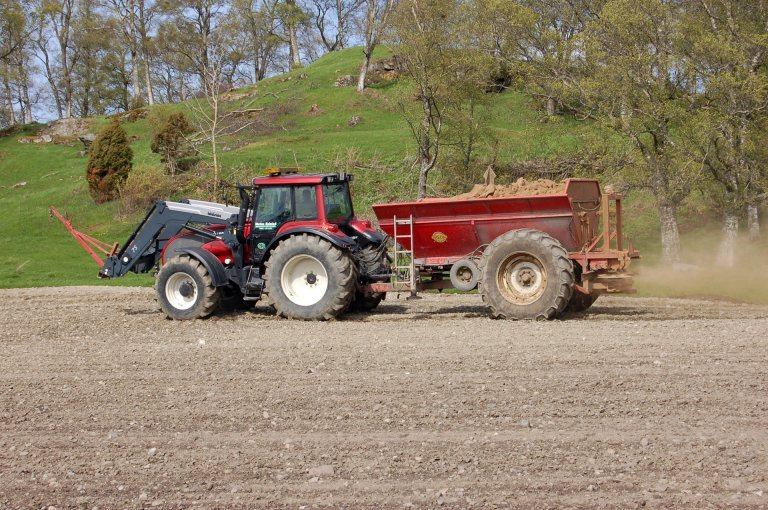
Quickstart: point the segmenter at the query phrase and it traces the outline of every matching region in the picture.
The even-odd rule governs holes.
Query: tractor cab
[[[299,174],[297,168],[273,168],[265,171],[266,176],[253,178],[253,194],[250,201],[252,207],[249,236],[253,263],[261,261],[268,252],[273,244],[293,231],[311,229],[331,239],[350,244],[354,244],[349,237],[370,230],[370,223],[357,221],[354,214],[349,187],[353,175],[342,173],[312,174]]]

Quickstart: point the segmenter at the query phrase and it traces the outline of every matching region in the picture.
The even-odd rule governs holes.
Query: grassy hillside
[[[415,197],[417,173],[410,168],[414,153],[411,135],[396,106],[407,94],[403,83],[383,80],[371,87],[364,96],[356,93],[353,86],[335,87],[337,78],[355,74],[361,59],[358,47],[327,55],[312,65],[227,94],[226,110],[264,108],[250,118],[254,123],[237,135],[225,138],[220,146],[223,176],[231,182],[246,182],[267,167],[300,165],[306,172],[337,170],[352,171],[356,177],[352,190],[359,215],[369,218],[371,203]],[[96,280],[97,267],[57,221],[50,219],[47,206],[53,205],[73,219],[75,226],[102,240],[122,242],[134,226],[142,211],[122,212],[116,203],[95,205],[86,191],[85,158],[79,155],[81,143],[19,143],[19,138],[34,134],[35,127],[0,138],[0,287],[89,284],[149,285],[150,277],[132,275],[109,283]],[[565,117],[552,122],[542,122],[543,115],[530,97],[514,91],[490,95],[477,111],[484,127],[482,138],[496,141],[497,162],[502,166],[534,158],[548,158],[572,155],[606,134],[593,124]],[[159,105],[145,118],[122,124],[132,139],[135,171],[145,173],[149,180],[162,173],[159,156],[150,152],[150,125],[158,113],[181,110],[192,117],[194,104]],[[651,197],[638,194],[626,199],[627,231],[633,234],[639,247],[654,261],[657,250],[657,221]],[[445,179],[443,167],[436,168],[431,177],[431,195],[461,191],[461,182]],[[703,208],[691,207],[683,216],[683,230],[698,235]],[[94,133],[107,121],[103,118],[89,119]],[[478,148],[481,158],[490,154],[489,142]],[[645,292],[658,292],[658,284],[640,285]],[[355,126],[348,125],[353,115],[362,120]],[[456,157],[445,151],[446,162]],[[196,193],[194,186],[184,194]],[[383,49],[377,57],[388,56]],[[478,163],[475,175],[483,168]],[[507,177],[500,171],[500,181]]]
[[[253,87],[233,92],[227,108],[265,108],[264,119],[256,118],[254,128],[225,140],[221,147],[222,165],[226,179],[244,182],[267,167],[300,165],[309,172],[337,169],[340,165],[355,172],[354,197],[360,215],[370,215],[369,205],[378,201],[415,196],[416,175],[404,164],[414,153],[408,129],[396,108],[396,98],[402,92],[397,81],[377,83],[362,97],[351,87],[335,87],[336,78],[355,74],[360,62],[360,50],[355,48],[327,55],[309,67],[267,80]],[[19,143],[18,139],[35,133],[31,129],[0,138],[0,287],[85,284],[95,284],[96,266],[59,223],[49,218],[49,204],[68,214],[78,228],[107,241],[122,241],[135,224],[137,214],[118,218],[118,204],[95,205],[89,196],[84,176],[86,159],[80,156],[81,143]],[[525,95],[510,92],[492,97],[484,112],[493,135],[499,140],[499,161],[509,161],[574,152],[593,131],[590,125],[572,120],[548,124],[540,122],[541,115]],[[150,152],[150,118],[122,123],[132,138],[135,168],[160,167],[159,156]],[[178,110],[193,114],[189,104],[157,106],[167,111]],[[129,275],[118,284],[146,284],[148,279]],[[100,118],[91,119],[94,132],[106,121]],[[347,123],[355,115],[363,120],[354,127]],[[438,169],[432,182],[441,182]]]

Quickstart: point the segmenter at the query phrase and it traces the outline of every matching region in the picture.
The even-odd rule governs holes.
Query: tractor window
[[[327,184],[323,186],[323,192],[325,203],[326,218],[328,222],[335,223],[345,223],[349,221],[353,215],[353,211],[348,189],[347,183],[340,183],[336,184]]]
[[[279,225],[292,218],[291,187],[265,187],[260,190],[256,212],[253,227],[257,230],[275,230]]]
[[[295,197],[296,217],[297,220],[313,220],[318,218],[316,191],[314,186],[298,186],[294,188]]]

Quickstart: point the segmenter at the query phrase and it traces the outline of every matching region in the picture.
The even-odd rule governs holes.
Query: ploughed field
[[[768,307],[712,301],[602,297],[588,313],[555,322],[513,322],[490,320],[477,295],[431,295],[410,302],[392,295],[373,313],[349,315],[329,323],[306,323],[278,319],[266,309],[220,315],[203,321],[172,322],[156,311],[151,289],[78,287],[0,291],[0,508],[161,508],[438,507],[672,507],[768,506]]]

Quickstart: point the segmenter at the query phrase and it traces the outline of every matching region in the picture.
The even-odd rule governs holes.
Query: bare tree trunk
[[[13,101],[13,96],[9,81],[5,76],[3,83],[6,93],[7,104],[7,108],[10,119],[10,125],[16,125],[17,121]]]
[[[754,203],[747,206],[748,238],[750,242],[755,242],[759,240],[760,236],[759,209],[758,203]]]
[[[20,63],[19,70],[21,85],[21,96],[20,100],[23,104],[24,122],[25,124],[29,124],[33,122],[32,113],[31,102],[29,94],[29,81],[25,66]]]
[[[294,20],[289,20],[288,26],[289,38],[289,47],[290,67],[293,68],[300,67],[301,63],[297,36],[296,23]],[[296,9],[296,0],[286,0],[286,4],[292,11]],[[288,14],[289,18],[293,17],[293,12]]]
[[[144,63],[144,76],[147,93],[147,99],[150,106],[155,104],[153,89],[152,91],[151,73],[150,75],[151,62],[148,39],[147,15],[146,11],[145,0],[138,0],[139,14],[138,26],[139,34],[141,40],[142,52]]]
[[[145,55],[144,67],[145,87],[146,85],[148,103],[151,107],[155,103],[151,80],[150,71],[150,64],[148,60],[148,56]]]
[[[719,247],[717,255],[717,265],[728,268],[732,268],[735,264],[735,252],[737,239],[739,219],[737,215],[729,212],[725,215],[721,241]]]
[[[680,241],[678,225],[676,215],[677,213],[675,205],[659,205],[660,224],[661,230],[662,258],[663,264],[671,265],[680,261]]]
[[[365,86],[365,82],[367,74],[368,69],[370,65],[371,57],[371,52],[366,48],[364,52],[364,56],[363,63],[360,69],[360,73],[358,79],[357,90],[358,94],[364,92]]]
[[[46,41],[43,40],[42,29],[42,24],[38,36],[37,44],[43,57],[37,57],[44,63],[45,75],[51,89],[55,104],[58,119],[62,118],[62,102],[59,90],[56,83],[54,73],[51,67],[49,53],[46,45]]]
[[[556,115],[556,103],[554,98],[550,97],[548,98],[547,99],[547,108],[546,106],[547,114],[550,118],[551,117]]]

